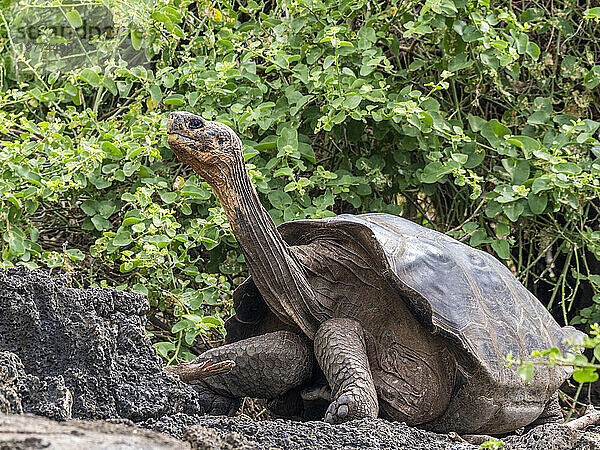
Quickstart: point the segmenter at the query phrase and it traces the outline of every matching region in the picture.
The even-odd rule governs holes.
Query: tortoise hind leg
[[[405,339],[401,333],[390,332],[383,332],[379,338],[373,373],[374,380],[379,400],[381,416],[389,420],[402,421],[412,426],[434,422],[442,417],[450,403],[456,380],[456,361],[448,349],[430,334],[423,333],[417,340]]]
[[[340,423],[355,419],[368,418],[376,418],[378,414],[378,401],[369,364],[363,328],[357,321],[349,319],[330,319],[322,324],[316,333],[314,341],[315,355],[331,388],[331,396],[333,400],[326,413],[324,420],[331,423]]]

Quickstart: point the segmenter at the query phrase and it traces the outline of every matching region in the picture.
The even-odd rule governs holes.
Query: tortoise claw
[[[358,419],[369,418],[375,418],[376,414],[374,415],[364,407],[361,407],[360,399],[351,394],[344,394],[339,396],[336,400],[329,405],[324,420],[325,422],[333,424],[338,424]]]

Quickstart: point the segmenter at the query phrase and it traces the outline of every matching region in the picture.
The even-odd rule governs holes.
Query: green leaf
[[[82,261],[85,257],[85,255],[81,250],[77,249],[67,249],[65,252],[70,259],[74,261]]]
[[[582,168],[576,164],[571,162],[568,162],[564,163],[560,163],[555,166],[555,168],[557,172],[569,174],[574,175],[576,175],[582,172]]]
[[[345,111],[339,111],[332,119],[332,123],[337,125],[341,123],[346,119],[347,115]],[[362,66],[365,67],[367,66]]]
[[[534,366],[532,362],[528,362],[521,365],[518,369],[518,374],[524,381],[529,382],[532,378]]]
[[[504,259],[510,259],[510,247],[508,241],[504,239],[495,239],[490,243],[494,251],[495,251],[499,258]]]
[[[289,167],[283,167],[274,172],[273,176],[274,178],[283,176],[287,176],[289,177],[293,176],[293,169]]]
[[[191,323],[186,319],[184,319],[174,324],[171,330],[172,333],[177,333],[189,327]]]
[[[98,87],[99,86],[101,81],[99,75],[94,71],[88,68],[86,68],[80,73],[79,77],[86,82],[94,87]]]
[[[132,291],[138,293],[148,296],[149,292],[148,290],[143,284],[137,283],[132,287]]]
[[[194,186],[189,185],[185,185],[180,191],[183,196],[195,198],[203,200],[207,200],[211,194],[205,189]]]
[[[278,137],[274,135],[269,135],[271,136],[267,136],[264,140],[257,144],[254,144],[253,147],[260,152],[272,150],[272,149],[277,148],[277,143]]]
[[[135,203],[137,200],[136,196],[128,192],[126,192],[121,195],[121,200],[122,200],[129,203]]]
[[[501,161],[504,167],[512,178],[512,185],[521,185],[525,183],[529,177],[530,173],[530,165],[528,161],[523,159],[517,160],[513,158],[506,158]]]
[[[424,183],[434,183],[440,179],[445,175],[453,171],[453,167],[444,166],[441,162],[437,162],[437,161],[428,163],[420,177],[421,181]]]
[[[472,42],[479,39],[483,37],[483,34],[474,26],[476,25],[467,25],[464,29],[462,34],[462,38],[464,42]]]
[[[79,12],[75,9],[72,9],[72,10],[66,13],[66,18],[70,25],[74,28],[78,28],[82,27],[82,19]]]
[[[541,53],[540,49],[538,45],[532,42],[528,42],[526,46],[526,54],[530,56],[533,60],[537,60]]]
[[[581,383],[589,382],[593,382],[597,381],[599,377],[597,372],[595,368],[577,368],[573,373],[573,379],[578,382]]]
[[[468,53],[460,53],[452,58],[448,64],[448,71],[453,72],[457,72],[463,69],[470,67],[474,64],[474,60],[468,60]]]
[[[252,147],[248,145],[244,147],[243,152],[244,161],[248,161],[254,157],[260,154],[261,153]]]
[[[42,94],[40,89],[36,87],[32,89],[29,92],[36,100],[41,101],[42,101]]]
[[[303,158],[304,157],[307,160],[314,164],[316,163],[316,160],[315,153],[311,145],[303,142],[299,142],[298,147],[299,152]]]
[[[175,350],[177,348],[176,347],[173,343],[169,342],[158,342],[153,345],[156,350],[158,354],[165,358],[168,358],[168,353]]]
[[[462,165],[466,163],[469,157],[468,155],[461,153],[452,153],[451,155],[452,159]]]
[[[83,212],[89,216],[93,216],[94,215],[98,212],[99,202],[95,200],[91,199],[88,199],[81,203],[80,207]]]
[[[371,44],[376,42],[377,39],[375,30],[372,27],[366,26],[360,29],[358,33],[359,43],[359,49],[365,49],[370,47],[369,43]]]
[[[169,17],[164,13],[162,11],[156,10],[151,14],[151,18],[157,21],[162,23],[167,24],[167,23],[172,24],[172,23]]]
[[[479,229],[477,229],[470,238],[469,243],[469,245],[473,247],[477,247],[480,245],[489,241],[486,233],[485,230]]]
[[[360,104],[362,100],[361,96],[357,94],[350,96],[348,96],[344,102],[344,107],[349,109],[353,109],[357,108]]]
[[[203,317],[197,314],[185,314],[183,317],[191,321],[191,322],[198,323],[196,324],[202,323]]]
[[[587,72],[587,73],[584,78],[584,85],[589,89],[593,89],[600,84],[600,65],[595,65],[597,66],[593,66],[591,70]]]
[[[164,203],[169,204],[173,203],[178,200],[179,196],[179,192],[169,192],[163,191],[159,193],[159,195],[161,199]]]
[[[65,93],[66,93],[71,96],[78,96],[79,92],[78,88],[69,82],[67,82],[63,88]]]
[[[298,134],[296,129],[288,126],[287,127],[282,128],[280,137],[277,140],[277,146],[278,150],[283,151],[285,146],[290,146],[292,150],[298,150]]]
[[[535,194],[537,194],[542,191],[549,190],[553,188],[553,185],[552,180],[546,177],[539,177],[534,180],[531,187],[531,191]]]
[[[595,7],[585,10],[584,15],[585,19],[595,19],[596,21],[600,20],[600,7]]]
[[[118,89],[113,79],[105,75],[103,78],[103,84],[109,91],[113,96],[117,96],[118,94]]]
[[[476,116],[469,115],[469,123],[473,130],[479,130],[482,136],[484,136],[492,146],[497,147],[504,142],[503,137],[510,134],[510,130],[504,125],[496,119],[493,119],[488,122]]]
[[[141,31],[136,30],[132,30],[130,34],[132,45],[133,48],[137,51],[141,49],[143,34]]]
[[[102,148],[108,153],[118,159],[122,158],[123,154],[122,154],[121,150],[112,143],[108,141],[106,141],[102,143]]]
[[[185,104],[183,95],[179,94],[175,94],[167,97],[164,101],[165,105],[181,106]]]
[[[277,190],[269,191],[268,197],[269,201],[273,207],[278,209],[283,210],[292,204],[292,200],[289,194],[285,192]]]
[[[512,222],[516,222],[520,216],[524,211],[524,204],[520,201],[516,201],[518,202],[514,202],[506,204],[503,209],[504,213],[508,219],[512,221]]]
[[[5,241],[9,244],[9,248],[11,252],[15,255],[21,255],[25,253],[24,241],[23,236],[21,230],[16,230],[12,230],[6,231],[3,235]]]
[[[117,247],[127,246],[127,245],[131,244],[132,240],[132,236],[130,232],[126,229],[120,228],[117,233],[114,239],[113,240],[113,245]]]
[[[504,237],[508,236],[510,232],[510,226],[504,223],[497,223],[496,226],[496,235],[499,237]]]
[[[132,225],[132,231],[136,232],[137,233],[141,233],[145,231],[146,229],[146,224],[142,222]]]
[[[96,230],[101,231],[106,230],[112,228],[112,226],[110,222],[100,215],[98,214],[97,214],[91,218],[91,220]]]
[[[185,215],[189,215],[188,216],[192,214],[192,210],[190,206],[186,203],[184,203],[179,206],[180,211]]]
[[[506,138],[506,141],[522,149],[527,159],[531,158],[533,152],[540,149],[541,145],[539,141],[530,137],[526,136],[513,136]]]
[[[516,165],[513,174],[512,184],[517,185],[521,185],[525,183],[528,179],[530,174],[530,163],[526,160],[519,160]]]
[[[114,202],[110,200],[106,200],[106,201],[97,202],[97,212],[103,217],[107,219],[116,211],[117,207],[117,206]]]
[[[550,118],[550,112],[541,110],[535,112],[528,117],[527,122],[528,123],[533,124],[537,124],[542,125],[547,123]]]
[[[156,103],[160,103],[162,99],[163,95],[160,87],[156,84],[152,84],[149,89],[151,96],[152,100]]]
[[[222,322],[219,318],[211,316],[206,316],[202,318],[202,323],[205,324],[209,324],[218,327],[222,326]]]
[[[547,195],[543,193],[541,194],[531,191],[528,196],[528,204],[531,211],[535,214],[541,214],[545,211],[548,201]]]

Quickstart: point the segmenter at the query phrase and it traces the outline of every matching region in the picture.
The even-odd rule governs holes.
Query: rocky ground
[[[334,426],[322,422],[258,421],[236,418],[203,416],[204,408],[194,389],[162,371],[161,363],[144,332],[147,307],[144,297],[105,289],[76,289],[69,287],[65,280],[19,268],[6,272],[0,271],[0,449],[61,448],[109,448],[114,449],[145,448],[254,449],[465,449],[477,447],[449,437],[382,420],[365,420]],[[600,427],[591,428],[584,432],[574,431],[562,425],[547,425],[523,434],[503,438],[504,448],[551,449],[600,449]]]
[[[0,415],[0,449],[17,449],[21,450],[44,449],[79,450],[83,448],[92,449],[98,448],[109,449],[149,449],[164,450],[189,449],[189,444],[163,434],[131,426],[110,423],[105,421],[76,421],[59,422],[38,416],[30,415]]]

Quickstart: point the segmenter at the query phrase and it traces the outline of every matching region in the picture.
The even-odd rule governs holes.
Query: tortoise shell
[[[514,369],[507,369],[505,359],[510,353],[516,357],[528,357],[532,351],[556,347],[566,350],[564,340],[578,333],[571,327],[561,327],[539,301],[522,285],[508,268],[488,253],[475,249],[439,232],[425,228],[403,218],[386,214],[365,214],[361,215],[342,215],[328,219],[292,221],[278,227],[285,241],[292,247],[306,245],[318,239],[335,239],[336,234],[352,228],[352,233],[373,258],[373,270],[378,270],[397,290],[398,301],[404,301],[414,316],[424,327],[448,340],[459,352],[458,358],[464,377],[447,412],[439,421],[446,425],[431,427],[439,431],[452,428],[465,419],[465,412],[459,412],[469,401],[485,402],[488,397],[493,404],[487,409],[491,420],[505,420],[498,415],[516,414],[514,409],[536,406],[529,415],[539,414],[550,397],[570,375],[571,371],[563,367],[538,367],[525,394],[522,389],[524,384]],[[227,324],[228,342],[286,327],[270,312],[250,278],[237,289],[234,295],[236,314]],[[479,379],[477,383],[470,382],[474,377]]]

